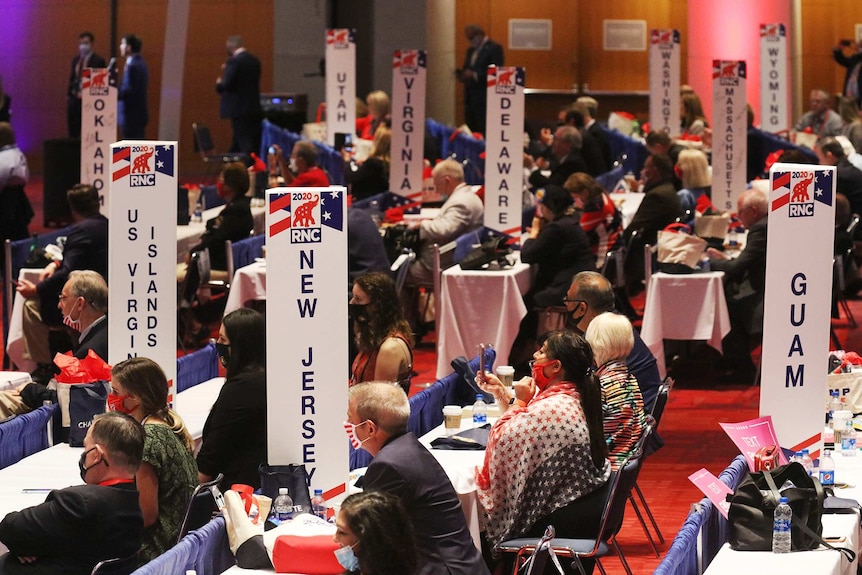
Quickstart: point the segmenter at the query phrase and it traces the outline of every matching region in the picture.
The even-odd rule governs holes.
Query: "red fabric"
[[[355,130],[359,138],[373,140],[374,135],[372,131],[372,126],[373,118],[369,113],[369,115],[355,119]]]
[[[289,185],[291,187],[328,187],[330,183],[326,174],[322,169],[317,166],[314,166],[309,170],[298,175],[296,177]]]
[[[302,573],[310,575],[339,575],[344,572],[333,552],[340,547],[330,535],[306,536],[282,535],[277,538],[273,549],[272,558],[273,565],[276,573]]]
[[[80,360],[74,357],[70,351],[65,354],[57,354],[54,358],[54,364],[62,371],[56,377],[57,382],[69,384],[80,383],[89,383],[97,381],[111,381],[111,366],[104,361],[91,349],[86,357]]]

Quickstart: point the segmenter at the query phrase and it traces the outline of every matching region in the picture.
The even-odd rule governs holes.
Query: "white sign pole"
[[[326,66],[326,101],[327,141],[330,146],[334,146],[336,133],[355,134],[356,130],[356,92],[355,31],[351,29],[327,29],[325,54]]]
[[[809,447],[813,453],[819,443],[824,421],[830,322],[830,306],[832,290],[832,256],[834,227],[835,167],[775,163],[770,170],[770,184],[768,231],[760,404],[760,415],[771,415],[782,446],[797,450]]]
[[[116,74],[107,68],[85,68],[81,73],[82,91],[82,115],[80,181],[94,186],[99,193],[102,214],[109,214],[109,199],[107,186],[110,161],[110,144],[116,141],[117,133],[117,89]]]
[[[389,189],[395,193],[420,203],[422,198],[424,137],[425,127],[426,76],[427,68],[426,52],[422,50],[399,50],[394,52],[393,67],[391,159],[390,164]]]
[[[276,188],[268,190],[267,235],[268,300],[267,309],[267,411],[268,463],[273,464],[305,464],[311,488],[323,489],[326,500],[343,493],[348,474],[349,443],[342,426],[347,411],[348,329],[346,189],[342,187],[325,188]]]
[[[713,60],[713,107],[712,202],[720,211],[735,212],[738,196],[746,190],[747,183],[746,179],[747,141],[744,136],[747,132],[746,71],[746,61]]]
[[[760,122],[763,130],[774,133],[788,130],[790,126],[788,99],[788,87],[790,83],[787,71],[787,38],[784,24],[760,24],[761,76],[761,85]]]
[[[110,193],[109,260],[109,279],[110,292],[108,317],[111,342],[108,361],[112,365],[131,357],[141,356],[153,359],[162,367],[170,382],[169,398],[175,398],[176,362],[176,268],[177,142],[165,141],[121,141],[110,146],[112,160]]]
[[[649,118],[652,130],[665,132],[673,136],[679,135],[681,127],[680,112],[680,34],[678,30],[672,29],[652,29],[650,36],[650,95]]]
[[[485,198],[484,225],[492,230],[515,237],[519,242],[521,232],[522,192],[523,184],[522,153],[524,124],[524,105],[525,69],[521,67],[498,67],[491,65],[488,70],[486,126]]]

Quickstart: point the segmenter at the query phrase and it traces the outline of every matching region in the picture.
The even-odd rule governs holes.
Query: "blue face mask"
[[[350,572],[359,571],[360,568],[358,560],[353,551],[353,546],[344,546],[335,550],[334,553],[338,562],[346,571]]]

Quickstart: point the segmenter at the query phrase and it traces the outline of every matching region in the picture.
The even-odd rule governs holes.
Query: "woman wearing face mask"
[[[414,538],[412,526],[403,507],[395,496],[382,492],[364,492],[349,496],[343,502],[336,520],[336,532],[333,538],[341,547],[334,552],[346,575],[408,575],[413,572],[416,562]]]
[[[135,478],[140,497],[140,502],[144,520],[144,537],[139,556],[140,564],[146,563],[168,550],[176,541],[187,504],[198,481],[197,468],[193,455],[194,443],[181,417],[168,406],[168,384],[165,374],[158,364],[147,358],[139,357],[122,361],[112,368],[111,392],[108,397],[110,410],[128,414],[143,425],[145,432],[143,462]]]
[[[515,397],[511,396],[495,376],[487,373],[481,387],[494,395],[503,413],[491,429],[483,467],[477,471],[477,488],[485,519],[487,542],[491,549],[503,541],[518,537],[540,537],[549,523],[570,538],[591,538],[597,535],[604,497],[604,486],[611,472],[603,430],[600,386],[591,370],[593,355],[589,345],[581,336],[569,331],[550,332],[542,347],[533,356],[532,377],[523,378],[514,385]]]
[[[221,486],[224,490],[237,483],[250,485],[255,488],[260,487],[259,465],[267,459],[266,416],[266,387],[265,322],[262,314],[247,308],[241,308],[224,317],[216,345],[221,363],[227,369],[225,382],[203,428],[202,445],[197,457],[199,482],[209,481],[219,473],[225,474]]]
[[[379,271],[358,276],[352,287],[352,297],[349,304],[350,316],[353,321],[358,353],[352,364],[350,386],[367,381],[377,381],[398,383],[408,393],[413,364],[412,345],[412,335],[409,324],[403,317],[394,282],[388,274]]]

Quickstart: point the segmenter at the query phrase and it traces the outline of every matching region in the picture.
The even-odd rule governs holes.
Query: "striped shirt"
[[[633,453],[642,434],[646,416],[641,393],[635,376],[630,373],[624,361],[609,361],[598,368],[597,372],[602,390],[602,400],[604,431],[609,453],[608,458],[614,471],[625,459]]]

